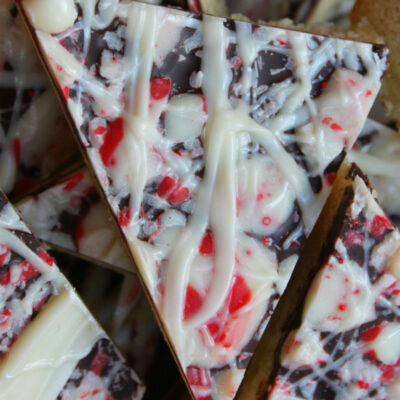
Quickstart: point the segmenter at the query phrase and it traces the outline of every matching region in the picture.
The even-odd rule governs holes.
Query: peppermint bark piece
[[[2,193],[0,199],[0,290],[1,313],[0,334],[0,378],[1,388],[0,399],[59,399],[86,398],[133,399],[140,398],[143,390],[136,375],[128,368],[118,351],[85,307],[73,289],[41,245],[37,241]]]
[[[47,21],[45,7],[39,17],[28,1],[20,3],[33,27],[37,42],[61,93],[69,93],[64,99],[76,127],[78,136],[136,260],[140,274],[195,398],[233,398],[254,349],[284,288],[303,245],[319,214],[346,148],[353,145],[379,88],[381,76],[386,67],[386,50],[381,47],[195,14],[132,2],[120,2],[111,13],[102,13],[90,2],[66,1],[71,12],[63,20],[69,23],[49,32],[38,20]]]
[[[80,158],[77,147],[71,137],[68,126],[34,50],[22,20],[18,15],[14,3],[8,0],[3,0],[0,5],[0,187],[11,196],[21,196],[33,190],[48,180],[51,175],[59,173],[73,163],[77,163]]]
[[[380,123],[369,119],[363,128],[362,131],[353,148],[349,153],[349,160],[357,163],[360,167],[368,176],[373,186],[377,192],[377,196],[382,208],[389,217],[394,225],[400,227],[400,200],[398,194],[400,190],[400,136],[397,131]]]
[[[38,238],[57,249],[76,253],[89,258],[95,262],[122,269],[133,273],[134,268],[119,237],[118,233],[112,224],[106,208],[102,202],[94,181],[87,169],[80,169],[69,176],[55,183],[52,187],[18,202],[17,207],[24,219]]]
[[[323,216],[310,237],[315,239],[301,257],[285,293],[276,311],[282,314],[273,316],[266,332],[273,341],[268,344],[269,352],[264,351],[264,384],[258,388],[258,395],[252,398],[266,398],[268,383],[272,383],[267,399],[362,399],[366,398],[383,399],[395,399],[399,397],[400,359],[399,295],[400,291],[399,271],[400,235],[379,206],[365,178],[353,164],[335,188],[340,192],[328,200]]]

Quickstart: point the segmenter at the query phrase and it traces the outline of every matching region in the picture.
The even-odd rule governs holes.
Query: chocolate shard
[[[119,352],[86,308],[70,284],[58,269],[53,260],[32,234],[8,201],[0,210],[0,282],[1,286],[0,301],[1,306],[0,337],[0,380],[3,397],[13,399],[56,399],[84,398],[97,395],[103,398],[124,399],[138,399],[142,397],[143,387],[136,375],[127,365]]]
[[[269,324],[238,394],[238,398],[270,399],[291,399],[295,397],[316,399],[357,398],[397,398],[399,391],[400,361],[398,316],[399,312],[400,276],[399,272],[400,234],[385,215],[377,202],[368,180],[357,166],[344,163],[341,168],[332,192],[296,266],[293,275]],[[354,257],[353,248],[362,248],[362,257]],[[377,273],[371,275],[371,268]]]
[[[76,97],[63,98],[78,137],[136,261],[141,278],[194,398],[233,398],[254,349],[265,328],[332,185],[344,149],[352,147],[380,85],[380,80],[386,67],[387,49],[377,54],[374,46],[181,11],[133,2],[119,2],[112,13],[94,9],[80,10],[74,0],[69,0],[61,25],[44,17],[49,10],[31,8],[28,0],[20,3],[60,94],[73,87]],[[104,35],[103,46],[89,67],[85,62],[92,39],[96,40],[99,30]],[[320,91],[312,90],[326,64],[331,66]],[[77,35],[84,34],[81,53],[65,39]]]

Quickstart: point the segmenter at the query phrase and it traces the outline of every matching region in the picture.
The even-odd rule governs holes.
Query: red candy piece
[[[207,231],[203,237],[200,245],[199,250],[200,255],[205,256],[210,256],[214,255],[215,250],[214,247],[214,240],[213,235],[211,231]]]
[[[31,264],[27,261],[25,259],[22,263],[22,269],[19,281],[27,281],[36,275],[39,274],[39,271]]]
[[[160,197],[165,199],[174,205],[182,203],[186,201],[190,198],[190,192],[189,188],[182,186],[170,176],[165,176],[158,186],[158,190],[157,192]]]
[[[185,302],[184,313],[184,320],[188,319],[189,318],[199,310],[203,302],[202,296],[199,293],[199,292],[190,285],[188,285],[186,292]]]
[[[357,383],[360,389],[369,389],[370,386],[369,383],[362,380],[359,380]]]
[[[169,95],[171,88],[171,80],[168,78],[154,78],[150,83],[150,91],[151,97],[155,100],[160,100],[164,98]]]
[[[37,254],[40,258],[46,262],[49,266],[52,266],[53,264],[53,260],[50,256],[44,249],[40,249],[38,253]]]
[[[175,188],[176,184],[175,180],[169,176],[167,176],[163,178],[158,187],[158,196],[162,198],[167,198],[174,188]]]
[[[231,298],[229,304],[229,311],[231,314],[235,312],[239,309],[244,306],[250,301],[251,297],[251,292],[245,280],[242,276],[238,275],[235,279],[232,287]]]
[[[106,365],[108,360],[108,356],[101,351],[99,351],[95,356],[91,363],[90,368],[91,371],[97,375],[100,375],[104,369]]]
[[[393,227],[389,219],[385,216],[380,216],[378,215],[374,217],[374,219],[368,224],[367,228],[370,233],[376,238],[380,237],[385,233],[386,229]]]
[[[172,192],[170,196],[168,198],[169,202],[174,205],[182,203],[186,201],[190,198],[190,190],[186,187],[181,187],[176,190]]]
[[[0,248],[1,253],[0,254],[0,265],[4,265],[6,262],[8,256],[10,252],[10,246],[7,244],[3,244],[5,245],[1,245]]]
[[[332,186],[336,178],[336,173],[334,172],[329,172],[331,173],[326,174],[325,178],[327,182],[328,185],[331,186]]]
[[[7,286],[10,282],[10,272],[7,268],[7,270],[1,272],[0,275],[0,285],[5,286]]]
[[[125,227],[127,227],[129,224],[131,220],[131,212],[129,207],[127,205],[120,210],[120,213],[118,218],[120,226]]]
[[[362,245],[364,241],[364,236],[361,234],[353,230],[349,230],[346,236],[346,239],[345,244],[347,248],[351,248],[358,245]]]
[[[362,333],[361,338],[363,341],[367,341],[366,342],[375,340],[376,338],[380,333],[383,329],[383,325],[378,325],[367,329],[367,330]]]
[[[109,124],[107,131],[105,134],[104,142],[100,148],[99,152],[104,165],[107,166],[114,165],[115,161],[113,158],[113,155],[116,149],[123,138],[124,133],[123,132],[123,118],[117,118]]]

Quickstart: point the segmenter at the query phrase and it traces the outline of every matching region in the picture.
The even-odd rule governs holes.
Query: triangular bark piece
[[[399,310],[400,278],[399,269],[400,235],[377,203],[368,181],[355,164],[343,167],[333,192],[297,265],[286,290],[267,328],[262,343],[266,344],[257,350],[238,398],[275,399],[311,398],[316,399],[355,398],[385,398],[396,399],[399,395],[400,361]]]
[[[31,7],[32,0],[19,3],[32,26],[32,31],[77,129],[77,134],[136,260],[140,273],[194,397],[200,399],[233,398],[255,348],[328,194],[345,149],[355,141],[379,88],[381,77],[386,67],[387,50],[382,47],[263,26],[132,2],[120,2],[113,8],[96,8],[94,2],[68,0],[60,24],[49,18],[47,9]]]
[[[114,399],[141,398],[143,389],[136,375],[131,371],[114,345],[91,315],[46,251],[34,237],[4,196],[0,193],[0,282],[1,286],[0,299],[1,304],[0,373],[1,395],[8,399],[54,399],[83,398],[97,395]]]

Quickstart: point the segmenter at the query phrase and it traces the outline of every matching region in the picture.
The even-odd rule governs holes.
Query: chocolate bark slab
[[[36,40],[77,129],[78,136],[135,259],[145,286],[194,398],[233,398],[253,351],[284,288],[299,254],[328,194],[345,149],[353,144],[377,93],[386,64],[387,50],[381,47],[240,22],[131,2],[120,2],[113,11],[95,8],[92,2],[76,2],[69,0],[61,25],[47,23],[46,10],[32,8],[29,1],[19,3],[32,26]]]
[[[28,34],[22,20],[18,15],[13,1],[3,0],[0,5],[0,187],[13,198],[21,196],[44,184],[51,176],[74,164],[81,163],[78,149],[69,132],[68,125],[32,45]]]
[[[80,169],[43,191],[23,199],[16,206],[22,216],[37,237],[51,246],[71,253],[75,253],[112,268],[122,269],[129,272],[134,272],[134,268],[115,228],[112,224],[106,208],[102,202],[94,180],[87,169]]]
[[[290,282],[265,333],[275,342],[276,347],[269,343],[269,352],[264,351],[264,369],[258,371],[258,384],[263,373],[266,380],[258,386],[257,396],[251,398],[286,399],[331,399],[342,398],[357,399],[366,398],[383,399],[396,399],[399,395],[400,360],[399,311],[399,267],[400,235],[379,206],[366,179],[354,164],[344,169],[341,181],[335,184],[338,194],[329,199],[305,252],[301,257]],[[261,362],[261,346],[260,351],[254,358]],[[251,390],[244,398],[255,393]],[[253,388],[258,385],[253,381]],[[311,243],[313,237],[316,241]]]
[[[142,397],[143,388],[134,372],[129,369],[119,352],[91,315],[51,258],[22,221],[5,196],[0,193],[0,236],[1,258],[0,275],[1,285],[0,298],[1,306],[0,367],[1,397],[5,399],[63,399],[91,397],[115,399],[137,399]]]

